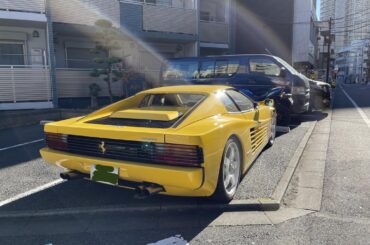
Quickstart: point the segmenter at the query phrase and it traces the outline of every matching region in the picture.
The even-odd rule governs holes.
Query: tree
[[[92,109],[96,109],[98,107],[97,98],[101,89],[99,85],[95,83],[91,84],[90,84],[89,88],[90,92],[91,103],[91,107]]]
[[[97,30],[95,37],[98,41],[95,48],[92,50],[97,56],[93,61],[98,64],[99,68],[95,68],[91,73],[91,77],[103,77],[103,79],[107,84],[110,101],[112,104],[113,100],[112,83],[121,80],[123,74],[121,70],[115,68],[115,66],[121,63],[122,59],[113,55],[113,51],[121,49],[120,43],[121,37],[118,29],[114,27],[110,21],[101,19],[95,22],[95,26]]]

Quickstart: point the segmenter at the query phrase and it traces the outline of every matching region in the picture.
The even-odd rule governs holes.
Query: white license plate
[[[111,185],[116,185],[118,184],[119,176],[119,169],[115,167],[99,165],[95,165],[93,164],[91,165],[90,174],[90,179],[93,181]]]

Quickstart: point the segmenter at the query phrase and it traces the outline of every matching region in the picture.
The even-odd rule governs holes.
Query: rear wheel
[[[241,149],[240,145],[238,141],[235,137],[231,137],[227,142],[225,146],[220,168],[218,179],[217,187],[215,192],[213,198],[221,202],[228,202],[232,200],[235,194],[240,181],[242,160]]]

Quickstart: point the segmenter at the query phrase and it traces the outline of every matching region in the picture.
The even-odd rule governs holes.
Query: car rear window
[[[191,108],[206,97],[207,96],[202,94],[180,93],[167,93],[165,94],[152,94],[146,95],[142,101],[141,102],[139,107],[142,108],[147,108],[151,107],[162,108],[174,107],[177,108]]]

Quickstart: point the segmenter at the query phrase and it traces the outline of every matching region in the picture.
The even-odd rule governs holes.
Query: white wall
[[[313,7],[313,0],[295,0],[294,7],[294,14],[293,37],[293,56],[292,54],[293,63],[298,62],[302,62],[313,61],[309,55],[310,51],[310,47],[314,46],[310,39],[310,26],[311,18],[315,15]]]

